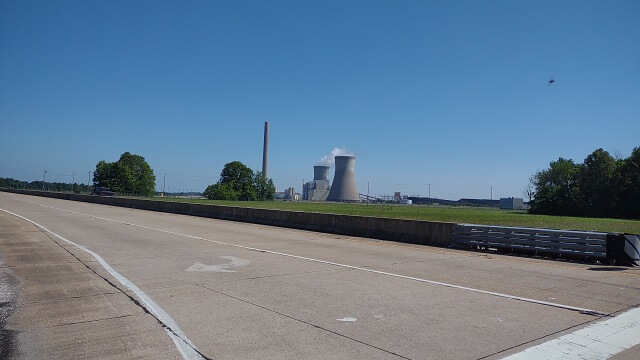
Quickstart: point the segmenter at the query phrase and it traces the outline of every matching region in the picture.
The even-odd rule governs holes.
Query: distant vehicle
[[[102,187],[97,187],[92,191],[91,195],[108,196],[113,196],[116,194],[108,188]]]

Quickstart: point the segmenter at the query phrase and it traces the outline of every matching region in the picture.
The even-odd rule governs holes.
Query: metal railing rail
[[[532,253],[547,254],[594,259],[607,259],[607,233],[594,232],[528,228],[492,226],[467,224],[455,224],[454,229],[453,240],[454,244],[458,244],[485,249],[507,250]]]

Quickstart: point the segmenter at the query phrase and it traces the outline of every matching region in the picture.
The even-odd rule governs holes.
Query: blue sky
[[[238,160],[255,170],[261,170],[263,122],[270,122],[269,174],[280,190],[293,185],[298,190],[313,177],[313,165],[338,146],[356,155],[356,178],[360,192],[374,195],[394,193],[428,195],[444,198],[521,196],[530,176],[560,156],[580,162],[598,147],[626,158],[640,142],[640,1],[184,1],[0,1],[0,176],[29,181],[41,180],[45,169],[48,181],[71,182],[73,172],[84,183],[99,160],[116,161],[125,150],[145,157],[155,172],[159,189],[167,172],[167,191],[200,191],[217,180],[225,163]],[[546,85],[552,75],[557,82]]]

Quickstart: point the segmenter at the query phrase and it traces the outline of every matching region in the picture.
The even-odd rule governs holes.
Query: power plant
[[[359,202],[360,198],[356,187],[354,170],[355,162],[355,156],[350,156],[343,155],[339,156],[335,156],[335,170],[333,182],[326,200],[328,201],[343,202]]]
[[[335,148],[330,155],[322,158],[320,164],[314,166],[314,177],[313,181],[303,184],[303,190],[302,199],[310,201],[360,202],[360,197],[356,187],[354,171],[355,157],[350,155],[337,155],[344,152],[339,148]],[[269,135],[269,122],[264,122],[264,134],[262,166],[262,176],[268,179],[268,157]],[[290,188],[283,194],[282,199],[297,200],[294,188]],[[333,186],[330,186],[329,177],[330,164],[332,157],[335,165],[335,170],[333,182]]]
[[[303,185],[303,200],[316,201],[325,201],[328,196],[330,187],[329,184],[329,166],[323,165],[315,165],[314,168],[314,180]]]

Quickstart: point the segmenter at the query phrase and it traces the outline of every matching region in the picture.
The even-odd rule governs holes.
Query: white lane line
[[[605,359],[632,347],[640,344],[640,308],[635,308],[607,320],[595,323],[571,333],[529,348],[519,353],[509,356],[503,359],[516,360],[561,359],[571,360],[596,359]]]
[[[149,311],[166,326],[165,331],[171,338],[182,355],[186,359],[204,359],[197,351],[195,345],[190,342],[186,336],[171,317],[158,305],[133,283],[113,269],[101,256],[81,245],[75,243],[55,233],[43,226],[27,218],[4,209],[0,208],[0,210],[31,223],[39,228],[61,240],[66,242],[91,255],[114,277],[123,285],[133,291],[144,304]]]
[[[467,287],[431,280],[392,273],[365,268],[322,260],[257,248],[213,240],[200,237],[170,231],[146,226],[92,215],[54,207],[33,203],[39,206],[103,220],[141,228],[178,236],[244,249],[299,259],[307,261],[319,263],[368,272],[405,279],[447,287],[456,289],[463,290],[526,302],[569,310],[595,316],[608,316],[608,314],[594,310],[556,303],[506,294]]]

